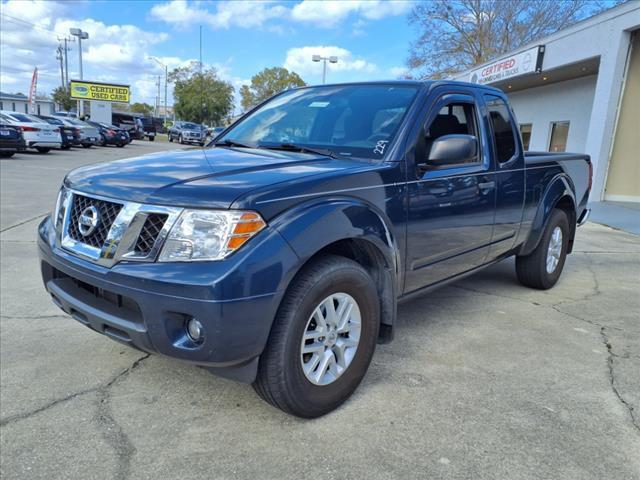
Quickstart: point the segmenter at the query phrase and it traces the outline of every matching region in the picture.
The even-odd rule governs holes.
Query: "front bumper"
[[[298,259],[278,232],[265,230],[253,249],[236,253],[223,262],[157,263],[122,262],[108,269],[75,256],[57,246],[51,222],[48,218],[39,225],[38,241],[42,275],[45,287],[52,299],[60,308],[82,324],[115,340],[147,352],[161,354],[202,366],[222,376],[251,383],[255,378],[259,356],[263,351],[285,287],[293,274]],[[204,342],[196,344],[185,334],[186,321],[195,317],[204,325]]]

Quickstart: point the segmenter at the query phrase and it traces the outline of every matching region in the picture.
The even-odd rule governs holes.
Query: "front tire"
[[[518,279],[521,284],[532,288],[544,290],[551,288],[556,284],[562,272],[567,254],[570,229],[567,215],[564,211],[556,209],[552,212],[541,239],[535,250],[529,255],[516,257],[516,270]]]
[[[380,320],[379,301],[375,284],[365,268],[349,259],[328,254],[314,261],[300,272],[286,292],[274,322],[267,345],[261,357],[254,388],[261,398],[287,413],[304,418],[313,418],[326,414],[341,405],[355,390],[365,375],[375,349]]]
[[[180,134],[178,138],[178,140],[180,144],[184,144],[183,138],[181,134]]]
[[[170,143],[174,143],[172,142],[174,141],[172,136],[171,135],[170,133],[168,136],[168,140]]]

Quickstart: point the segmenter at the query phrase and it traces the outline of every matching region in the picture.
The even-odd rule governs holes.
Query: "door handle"
[[[478,188],[482,190],[487,190],[495,188],[495,181],[491,181],[487,182],[479,182],[478,184]]]

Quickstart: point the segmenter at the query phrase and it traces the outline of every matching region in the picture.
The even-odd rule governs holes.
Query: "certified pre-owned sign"
[[[490,84],[525,74],[538,73],[542,72],[542,64],[545,47],[540,45],[508,57],[499,59],[483,66],[473,71],[469,74],[468,81],[479,84]]]
[[[109,84],[77,80],[70,80],[70,95],[72,99],[85,100],[92,100],[123,103],[129,103],[130,99],[130,87],[127,85]]]

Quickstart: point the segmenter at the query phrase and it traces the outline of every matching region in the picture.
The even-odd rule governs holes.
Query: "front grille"
[[[163,227],[167,220],[168,216],[167,214],[162,214],[150,213],[148,216],[142,228],[134,249],[136,255],[143,256],[149,255]]]
[[[106,201],[74,194],[68,228],[68,234],[72,239],[96,248],[102,248],[107,238],[109,232],[117,216],[122,208],[121,204]],[[79,224],[79,219],[83,211],[92,205],[97,209],[99,220],[95,230],[87,235],[83,235],[80,231]]]

